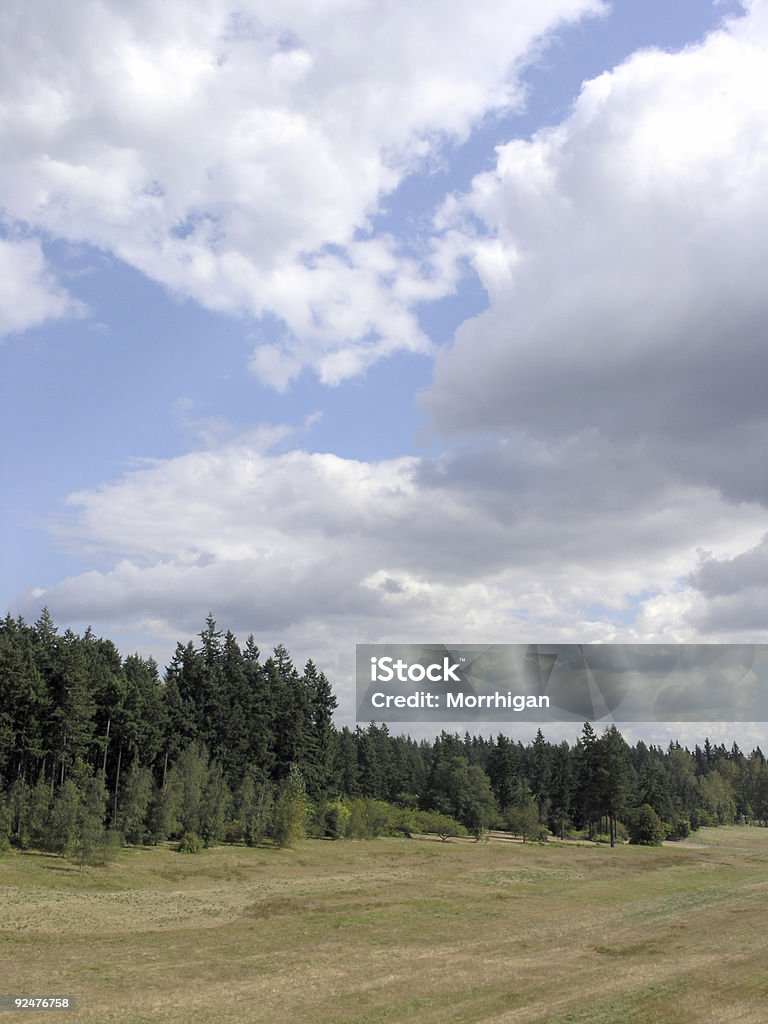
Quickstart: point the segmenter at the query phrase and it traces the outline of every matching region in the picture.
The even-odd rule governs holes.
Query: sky
[[[243,639],[252,632],[264,650],[284,642],[300,665],[311,656],[337,686],[340,722],[352,720],[356,643],[768,643],[768,345],[768,103],[768,0],[474,0],[416,0],[406,5],[363,0],[95,2],[63,6],[47,0],[7,0],[0,12],[0,340],[2,431],[4,609],[33,622],[46,605],[60,627],[86,628],[166,664],[177,642],[196,636],[209,613]]]

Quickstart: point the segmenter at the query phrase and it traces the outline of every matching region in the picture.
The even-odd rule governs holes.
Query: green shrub
[[[634,812],[629,823],[629,840],[631,844],[656,846],[661,844],[665,834],[664,824],[650,804],[644,804]]]
[[[691,831],[691,824],[688,818],[679,817],[668,827],[667,838],[674,841],[678,841],[683,840],[689,836]]]
[[[185,832],[181,838],[178,847],[178,852],[186,854],[197,854],[202,852],[204,848],[203,840],[194,832]]]
[[[242,823],[239,819],[235,818],[224,823],[224,829],[223,838],[225,843],[230,844],[237,844],[243,841],[243,827]]]
[[[371,798],[355,798],[344,803],[349,812],[345,833],[346,837],[360,839],[377,837],[384,834],[392,834],[395,830],[394,823],[396,815],[404,813],[385,802]]]
[[[435,834],[444,842],[451,837],[465,837],[469,834],[466,828],[457,821],[451,817],[434,811],[422,811],[415,814],[414,826],[416,830],[426,834]]]
[[[125,844],[125,836],[119,829],[105,829],[99,841],[90,849],[84,862],[92,866],[102,867],[114,863]]]
[[[589,840],[590,838],[589,830],[585,829],[575,830],[577,829],[571,829],[566,832],[566,839],[573,841],[578,841]]]
[[[326,805],[324,813],[324,832],[326,837],[336,840],[341,838],[346,834],[346,830],[351,816],[350,808],[341,801],[335,801]]]
[[[368,829],[368,824],[365,809],[365,801],[361,798],[355,798],[347,802],[349,814],[345,831],[345,837],[354,839],[371,838]]]

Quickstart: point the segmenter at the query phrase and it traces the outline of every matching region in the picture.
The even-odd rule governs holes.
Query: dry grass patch
[[[220,848],[187,858],[167,848],[125,851],[114,866],[78,870],[55,857],[13,853],[0,858],[1,939],[5,991],[70,993],[79,999],[78,1022],[237,1024],[373,1024],[406,1020],[427,1024],[602,1024],[672,1024],[681,1020],[765,1021],[767,941],[762,912],[768,892],[768,829],[706,830],[693,842],[661,849],[480,844],[392,839],[363,842],[306,842],[295,850]]]

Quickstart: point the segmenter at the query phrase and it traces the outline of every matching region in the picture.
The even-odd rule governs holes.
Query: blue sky
[[[768,642],[767,356],[765,352],[768,153],[768,2],[541,0],[385,5],[359,0],[268,5],[256,0],[83,5],[66,16],[51,3],[10,1],[0,16],[2,134],[0,272],[4,506],[3,605],[32,620],[46,604],[59,624],[98,631],[163,660],[213,612],[221,625],[320,662],[351,706],[355,642]]]

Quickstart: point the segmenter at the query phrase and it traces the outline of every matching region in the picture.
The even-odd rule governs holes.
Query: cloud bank
[[[443,204],[423,259],[401,253],[394,239],[366,234],[382,196],[451,138],[463,138],[482,114],[518,102],[511,70],[539,32],[595,5],[559,3],[461,8],[424,4],[406,8],[340,3],[318,20],[302,3],[286,7],[279,27],[255,4],[238,20],[222,4],[193,5],[178,32],[174,5],[122,13],[108,4],[87,8],[100,25],[62,26],[63,38],[83,56],[77,67],[41,44],[37,75],[57,92],[28,93],[31,116],[9,180],[14,214],[64,237],[88,238],[180,292],[220,310],[277,315],[287,332],[256,350],[254,369],[279,387],[309,362],[328,383],[355,373],[388,350],[430,348],[414,320],[415,304],[452,288],[458,259],[469,257],[488,294],[488,310],[466,322],[436,359],[434,382],[421,404],[438,430],[464,439],[445,455],[368,463],[297,450],[283,455],[237,439],[131,470],[116,481],[70,496],[69,543],[86,548],[97,569],[36,590],[23,607],[48,603],[57,617],[146,625],[157,631],[196,630],[209,606],[231,628],[297,637],[331,662],[356,641],[445,642],[768,640],[766,562],[766,289],[768,166],[768,2],[749,2],[744,14],[680,53],[642,52],[586,85],[563,123],[498,148],[496,166]],[[58,143],[44,159],[41,139]]]
[[[768,305],[763,273],[768,257],[768,109],[762,99],[768,89],[768,6],[754,1],[746,14],[681,52],[642,51],[584,86],[568,119],[526,141],[514,140],[498,148],[496,168],[475,178],[471,190],[446,202],[441,223],[463,232],[490,300],[487,311],[461,325],[453,345],[438,354],[433,388],[423,403],[445,431],[486,430],[516,433],[546,444],[576,439],[642,447],[648,458],[687,481],[715,486],[734,501],[768,499],[763,468],[768,432],[766,324]]]
[[[463,140],[485,116],[507,112],[522,103],[517,74],[537,41],[560,24],[604,9],[600,0],[481,0],[472,5],[424,0],[406,5],[344,0],[321,4],[298,0],[275,5],[253,0],[234,6],[227,0],[170,0],[162,4],[109,0],[66,7],[43,0],[8,0],[0,14],[1,193],[7,216],[56,238],[89,243],[117,256],[162,285],[211,309],[257,319],[268,314],[280,323],[265,333],[250,365],[261,378],[280,390],[307,364],[327,383],[336,383],[395,350],[429,352],[430,342],[417,323],[416,304],[452,291],[458,270],[432,252],[428,239],[416,256],[402,252],[396,238],[370,230],[383,201],[407,175],[439,157],[443,147]]]

